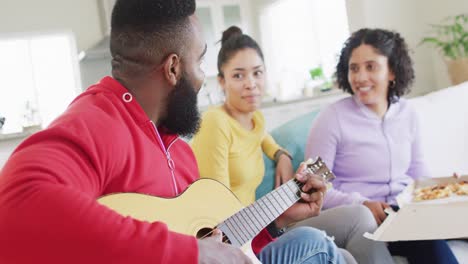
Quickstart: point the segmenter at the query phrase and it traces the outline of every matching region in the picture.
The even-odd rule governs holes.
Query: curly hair
[[[218,71],[218,76],[223,77],[222,66],[231,59],[234,54],[238,51],[248,48],[254,49],[262,60],[264,61],[263,53],[257,42],[249,36],[243,33],[239,27],[235,26],[231,26],[223,32],[221,42],[221,48],[218,54],[218,59],[217,63]]]
[[[395,74],[395,83],[389,86],[387,98],[390,103],[394,103],[402,96],[410,92],[410,87],[414,80],[414,74],[413,63],[410,57],[407,45],[405,41],[399,33],[382,29],[372,29],[364,28],[353,33],[346,41],[341,51],[335,74],[337,79],[338,86],[347,93],[354,94],[348,81],[349,61],[353,50],[363,44],[371,45],[377,53],[387,57],[390,70]]]
[[[171,53],[176,53],[180,55],[185,53],[189,42],[188,37],[192,34],[189,17],[194,14],[196,6],[195,0],[117,0],[112,11],[111,22],[111,35],[110,48],[113,60],[112,65],[113,70],[117,68],[128,73],[141,71],[145,66],[157,64],[166,56]]]

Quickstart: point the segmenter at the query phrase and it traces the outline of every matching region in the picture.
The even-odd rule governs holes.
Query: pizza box
[[[413,193],[415,189],[438,184],[458,182],[459,181],[468,181],[468,175],[457,178],[453,177],[446,177],[417,180],[408,186],[397,198],[397,202],[400,209],[396,212],[391,209],[387,209],[388,216],[385,220],[373,234],[367,233],[363,235],[370,239],[380,241],[397,241],[420,240],[468,238],[468,232],[467,224],[468,214],[468,195],[456,195],[445,198],[421,201],[413,201]]]

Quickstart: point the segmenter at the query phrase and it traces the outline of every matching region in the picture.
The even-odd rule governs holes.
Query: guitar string
[[[304,185],[305,184],[301,182],[296,179],[292,179],[297,186],[299,187],[299,191],[302,191],[302,188]],[[222,234],[222,242],[225,243],[229,241],[229,239],[223,232]],[[201,239],[207,238],[207,237],[212,235],[214,231],[214,229],[212,230],[200,238]],[[314,174],[314,172],[311,168],[307,168],[307,171],[310,173]],[[328,177],[323,177],[327,180],[328,180]],[[260,208],[263,210],[263,209],[261,206]],[[327,176],[329,175],[324,175]]]
[[[207,238],[208,237],[212,235],[214,231],[214,229],[212,230],[200,238],[201,239]],[[229,239],[223,232],[222,234],[222,242],[226,243],[225,242],[229,241]],[[299,188],[301,188],[304,184],[294,179],[295,184],[298,185]],[[260,208],[263,212],[263,208],[261,205]],[[290,189],[289,187],[288,185],[288,189]],[[276,190],[275,190],[273,191],[278,191]],[[276,199],[275,200],[278,202]],[[263,218],[262,220],[264,221]],[[283,200],[284,202],[284,199]]]

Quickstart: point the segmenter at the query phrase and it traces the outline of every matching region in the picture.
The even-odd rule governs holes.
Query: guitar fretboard
[[[257,235],[264,228],[300,199],[300,189],[303,184],[293,179],[284,184],[261,198],[254,203],[248,206],[230,217],[217,226],[229,239],[232,245],[238,246],[240,247]]]

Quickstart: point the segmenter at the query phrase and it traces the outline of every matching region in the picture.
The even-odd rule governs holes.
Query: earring
[[[390,82],[389,80],[389,88],[394,88],[396,84],[396,81],[395,80],[391,80]]]

